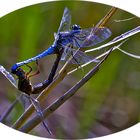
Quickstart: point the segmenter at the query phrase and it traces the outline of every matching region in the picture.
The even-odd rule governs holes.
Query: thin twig
[[[96,28],[100,27],[105,26],[109,20],[112,16],[113,15],[114,15],[118,8],[114,7],[112,7],[108,13],[99,21],[95,27],[95,28],[98,27]]]

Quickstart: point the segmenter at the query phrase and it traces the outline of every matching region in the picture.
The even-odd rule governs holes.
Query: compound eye
[[[81,27],[79,25],[75,24],[73,25],[72,26],[72,30],[81,30]]]

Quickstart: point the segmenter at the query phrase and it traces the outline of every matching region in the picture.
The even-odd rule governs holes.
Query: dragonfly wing
[[[81,46],[82,47],[91,46],[92,45],[93,46],[104,41],[110,37],[112,33],[111,32],[108,28],[104,27],[102,28],[98,28],[96,32],[89,35],[87,39],[85,40]]]
[[[61,57],[61,60],[69,60],[67,59],[71,56],[72,48],[71,49],[69,45],[68,45],[64,47],[64,49],[63,53]]]
[[[71,21],[71,16],[70,12],[68,8],[65,8],[64,11],[60,24],[60,26],[59,26],[57,34],[60,32],[65,31],[70,29]]]
[[[71,63],[81,65],[86,63],[92,60],[92,61],[99,62],[98,60],[94,59],[94,58],[87,55],[82,51],[70,48],[67,47],[64,51],[64,52],[62,56],[61,60],[63,60],[67,61],[70,56],[72,56],[73,57],[71,61]]]
[[[73,42],[74,42],[74,46],[79,47],[88,47],[93,46],[97,44],[102,42],[111,36],[112,33],[111,32],[108,28],[104,27],[100,27],[102,28],[97,28],[96,32],[94,33],[91,32],[95,29],[94,28],[90,28],[88,29],[82,30],[74,35]]]
[[[71,59],[72,63],[77,64],[78,63],[80,65],[84,64],[92,60],[92,61],[97,62],[98,62],[100,61],[92,57],[87,55],[82,51],[73,49],[73,51],[72,49],[74,55],[72,61]],[[75,54],[75,53],[76,53],[77,54]]]

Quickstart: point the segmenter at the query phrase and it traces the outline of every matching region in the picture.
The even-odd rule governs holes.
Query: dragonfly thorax
[[[67,46],[72,43],[71,35],[70,32],[59,32],[58,34],[55,42],[56,46],[58,46],[64,48],[66,47],[64,46]]]

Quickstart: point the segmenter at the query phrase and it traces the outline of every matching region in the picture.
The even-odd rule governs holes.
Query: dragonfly
[[[36,61],[37,61],[42,58],[49,55],[56,54],[57,56],[56,60],[57,59],[59,58],[59,60],[66,60],[71,54],[73,57],[73,62],[71,63],[76,63],[80,64],[81,63],[85,63],[91,60],[92,59],[83,52],[79,50],[76,53],[76,51],[79,48],[90,47],[102,42],[110,37],[112,33],[111,32],[108,28],[104,27],[93,27],[86,29],[81,29],[81,27],[79,25],[75,24],[71,26],[71,17],[70,10],[67,8],[65,8],[63,14],[57,33],[53,34],[55,39],[53,43],[48,49],[37,55],[24,61],[14,64],[11,68],[11,72],[12,74],[16,74],[18,70],[18,68],[31,62]],[[51,72],[52,74],[50,77],[50,82],[51,82],[53,77],[54,77],[59,61],[58,60]],[[94,34],[93,30],[96,29],[96,31]],[[77,54],[73,56],[73,54],[75,53]],[[90,40],[89,38],[90,35]]]

